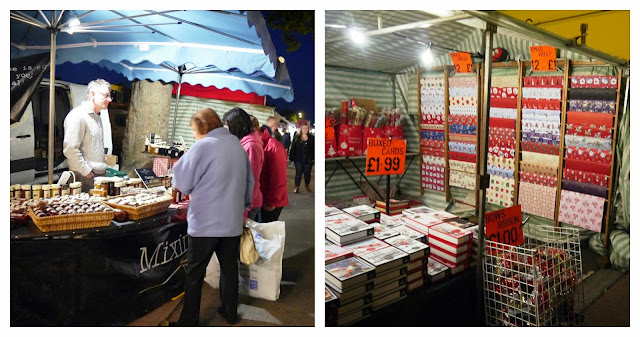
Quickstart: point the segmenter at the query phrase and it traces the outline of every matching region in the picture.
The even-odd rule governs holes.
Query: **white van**
[[[10,184],[30,184],[46,183],[48,179],[48,153],[49,125],[49,79],[44,79],[35,91],[20,120],[10,125]],[[82,103],[87,97],[87,85],[74,84],[69,82],[55,81],[54,162],[54,181],[57,181],[58,174],[69,169],[62,151],[62,147],[64,136],[64,119],[71,110]],[[111,123],[108,111],[104,110],[101,114],[104,132],[104,141],[107,153],[111,154],[113,149],[111,133]]]

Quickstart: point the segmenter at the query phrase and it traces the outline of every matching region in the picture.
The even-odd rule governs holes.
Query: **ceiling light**
[[[364,44],[366,40],[366,37],[362,31],[355,29],[351,28],[350,31],[350,35],[352,40],[357,44]]]
[[[280,63],[285,63],[285,61],[284,57],[280,56],[279,55],[278,59]]]
[[[334,28],[343,29],[347,28],[347,26],[338,24],[325,24],[325,27]]]
[[[429,43],[428,49],[422,53],[421,58],[424,65],[427,66],[431,65],[433,61],[433,53],[431,49],[431,43]]]

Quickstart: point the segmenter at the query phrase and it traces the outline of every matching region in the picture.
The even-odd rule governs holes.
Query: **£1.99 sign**
[[[498,242],[504,244],[516,246],[524,244],[524,240],[522,226],[522,218],[521,205],[514,206],[485,214],[485,229],[486,235],[489,241]]]
[[[400,139],[368,138],[367,143],[367,152],[365,173],[367,176],[376,175],[380,175],[403,174],[405,169],[406,149],[406,140]]]

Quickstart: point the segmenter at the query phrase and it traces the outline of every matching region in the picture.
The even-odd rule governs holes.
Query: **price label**
[[[325,117],[325,126],[326,128],[333,127],[335,126],[336,122],[337,121],[333,118],[331,118]]]
[[[367,152],[365,172],[366,176],[380,175],[403,174],[405,170],[406,150],[406,140],[400,139],[368,138],[367,141]]]
[[[334,140],[335,138],[335,129],[332,127],[326,127],[325,130],[325,134],[326,140]]]
[[[504,244],[518,246],[524,244],[524,239],[523,232],[521,227],[522,223],[522,218],[521,205],[517,205],[512,207],[492,212],[485,214],[485,230],[488,240]]]
[[[534,71],[557,71],[557,66],[556,51],[555,47],[547,46],[531,46],[530,49],[532,69]]]
[[[466,52],[455,52],[450,54],[451,58],[453,62],[456,73],[469,73],[473,72],[473,68],[470,53]]]

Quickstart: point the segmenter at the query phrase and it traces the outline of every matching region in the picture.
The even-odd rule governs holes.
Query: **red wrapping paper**
[[[582,147],[569,146],[566,151],[566,158],[584,160],[597,163],[610,164],[612,157],[611,151],[590,148]]]
[[[565,158],[565,168],[579,171],[590,172],[609,176],[611,168],[610,164],[599,163],[582,160]]]
[[[585,112],[567,111],[567,123],[571,124],[592,125],[609,127],[609,128],[613,127],[613,115],[601,113]]]
[[[449,159],[452,160],[457,160],[462,161],[475,163],[476,161],[476,156],[473,154],[464,153],[460,152],[451,152],[450,150],[449,155]]]
[[[522,141],[521,143],[523,151],[535,152],[540,153],[555,155],[559,155],[559,147],[551,144],[543,143],[539,143],[526,141]]]
[[[491,107],[504,108],[508,108],[517,109],[517,99],[507,98],[491,98],[490,101],[490,105]]]
[[[557,177],[549,175],[535,173],[522,171],[520,173],[520,181],[556,188],[557,186]]]
[[[581,171],[566,168],[563,170],[564,174],[564,179],[580,182],[594,184],[602,186],[608,187],[608,181],[609,177],[608,175],[598,174],[597,173]]]
[[[603,125],[604,126],[597,126],[577,124],[566,124],[566,134],[573,135],[601,138],[611,139],[612,135],[612,129]]]
[[[522,109],[531,109],[552,110],[561,110],[561,100],[555,99],[548,99],[526,98],[522,98]]]
[[[490,127],[505,128],[511,129],[515,130],[516,126],[516,120],[513,119],[499,118],[490,117],[489,124]]]

